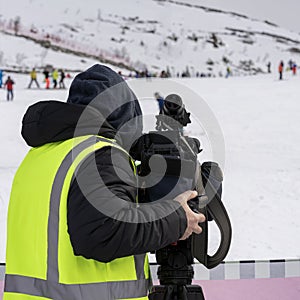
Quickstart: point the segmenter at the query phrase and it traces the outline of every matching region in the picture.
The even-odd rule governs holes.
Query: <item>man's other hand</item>
[[[180,239],[180,240],[184,240],[188,238],[192,233],[200,234],[202,232],[202,228],[198,224],[201,223],[205,221],[205,217],[203,214],[192,211],[188,204],[188,201],[194,198],[198,195],[196,191],[187,191],[177,196],[174,200],[179,202],[181,204],[185,211],[187,220],[187,227],[184,234]]]

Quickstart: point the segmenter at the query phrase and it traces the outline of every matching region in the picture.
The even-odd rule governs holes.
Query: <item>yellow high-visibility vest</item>
[[[83,136],[60,142],[50,143],[30,150],[20,166],[14,178],[8,212],[7,249],[4,300],[25,300],[44,299],[67,300],[96,300],[127,299],[146,300],[151,281],[149,277],[149,266],[147,254],[124,257],[116,259],[108,263],[102,263],[98,261],[74,255],[67,228],[67,204],[68,192],[74,175],[79,165],[97,150],[104,147],[115,147],[125,151],[112,140],[97,136]]]

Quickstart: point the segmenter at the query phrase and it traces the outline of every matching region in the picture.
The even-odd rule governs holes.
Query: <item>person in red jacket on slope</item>
[[[7,101],[11,101],[10,100],[12,101],[14,96],[13,90],[13,86],[15,83],[11,78],[9,75],[5,83],[5,85],[7,89]]]
[[[283,78],[283,73],[284,65],[283,61],[281,61],[278,68],[279,76],[279,80],[282,80]]]

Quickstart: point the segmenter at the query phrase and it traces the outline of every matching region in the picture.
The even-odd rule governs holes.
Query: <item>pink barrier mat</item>
[[[201,281],[194,281],[194,284],[199,284],[202,288],[206,300],[254,300],[293,300],[300,299],[300,277],[295,278],[282,278],[260,279],[223,280]]]
[[[205,299],[208,300],[267,300],[293,300],[300,299],[300,277],[295,278],[283,278],[261,279],[226,280],[194,281],[194,284],[198,284],[201,285],[204,292]],[[3,286],[3,281],[0,281],[0,300],[2,300]]]
[[[201,286],[206,300],[295,300],[300,299],[300,280],[299,276],[294,278],[282,278],[260,279],[251,279],[229,280],[210,280],[204,281],[194,280],[192,284],[197,284]],[[155,280],[154,284],[159,284]]]

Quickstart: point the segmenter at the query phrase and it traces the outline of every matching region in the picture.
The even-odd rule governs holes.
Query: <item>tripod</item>
[[[189,238],[188,240],[180,241],[157,251],[156,254],[157,261],[160,265],[158,269],[158,277],[160,281],[160,285],[153,287],[149,296],[149,300],[205,300],[201,287],[197,285],[192,285],[192,280],[194,275],[194,271],[192,265],[193,261],[193,257],[190,250],[191,248],[191,239]]]

